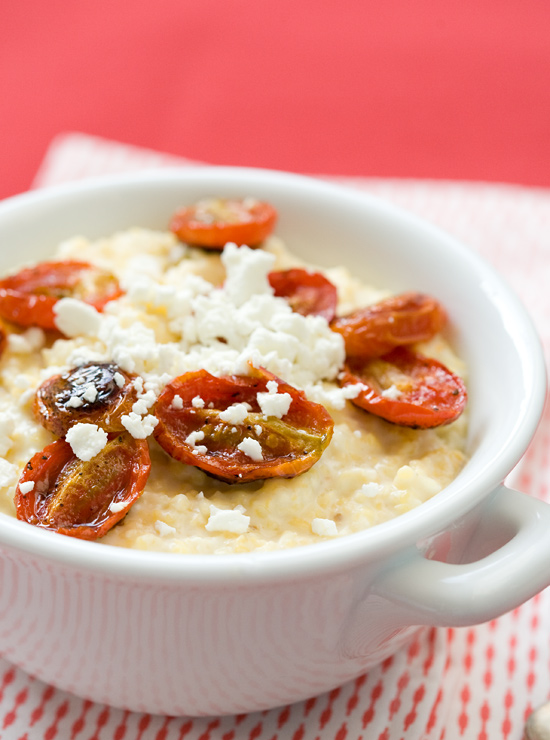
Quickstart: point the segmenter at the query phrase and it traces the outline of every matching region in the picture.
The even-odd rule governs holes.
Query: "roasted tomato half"
[[[250,375],[216,377],[204,370],[188,373],[177,378],[165,387],[158,400],[155,413],[159,421],[154,431],[155,438],[167,453],[181,462],[198,467],[213,476],[229,483],[244,482],[275,477],[293,477],[306,471],[318,460],[332,437],[333,421],[323,406],[308,401],[304,393],[287,384],[264,369],[251,368]],[[269,414],[269,395],[273,403],[273,385],[267,386],[271,382],[277,386],[275,403],[282,401],[289,409],[280,417]]]
[[[335,316],[337,303],[337,289],[322,273],[313,272],[300,268],[293,268],[288,270],[271,272],[268,276],[269,281],[274,290],[275,296],[286,298],[293,311],[303,315],[319,315],[324,317],[327,321],[331,321]]]
[[[122,292],[117,279],[113,274],[85,262],[66,260],[67,261],[44,262],[23,269],[17,273],[0,280],[0,316],[20,326],[36,326],[45,329],[56,329],[54,305],[62,297],[73,297],[90,304],[100,312],[106,303],[121,296]]]
[[[277,219],[277,211],[268,203],[251,198],[239,199],[217,198],[209,198],[200,201],[193,205],[179,209],[173,216],[170,223],[170,229],[181,241],[204,248],[222,250],[226,243],[232,242],[240,246],[256,247],[272,233]]]
[[[25,468],[16,488],[15,499],[17,518],[39,527],[81,539],[94,540],[103,536],[124,516],[143,491],[150,472],[150,461],[148,445],[145,440],[137,440],[127,433],[112,436],[103,450],[87,463],[75,457],[69,444],[63,440],[57,440],[33,456]]]
[[[367,360],[348,360],[340,377],[340,385],[361,383],[367,387],[353,400],[354,404],[392,423],[413,428],[430,428],[449,423],[459,417],[466,405],[467,393],[463,381],[437,360],[425,357],[402,346],[381,357]]]
[[[81,422],[95,424],[108,432],[125,431],[121,421],[122,416],[129,413],[137,399],[137,392],[133,383],[135,376],[124,372],[115,363],[89,363],[73,369],[66,373],[48,378],[37,390],[34,402],[34,412],[43,426],[54,434],[61,437],[75,424]]]
[[[331,323],[331,328],[343,336],[345,344],[347,358],[366,358],[384,355],[396,347],[428,340],[443,328],[447,320],[446,312],[436,299],[420,293],[408,292],[382,301],[358,310],[347,316],[335,318]]]

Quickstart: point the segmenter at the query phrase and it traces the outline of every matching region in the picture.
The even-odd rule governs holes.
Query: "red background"
[[[156,0],[5,0],[0,5],[0,198],[27,189],[51,139],[60,132],[80,131],[214,163],[269,167],[310,173],[485,180],[550,186],[550,2],[546,0],[339,0]]]

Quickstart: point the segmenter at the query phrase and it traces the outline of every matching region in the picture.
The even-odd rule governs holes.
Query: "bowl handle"
[[[550,584],[550,506],[539,500],[501,485],[484,502],[479,518],[479,527],[488,526],[494,531],[512,531],[512,537],[492,553],[476,561],[465,564],[452,564],[427,559],[415,548],[410,548],[394,567],[382,572],[373,585],[373,590],[379,595],[405,609],[415,624],[427,624],[435,626],[465,626],[477,624],[493,619],[520,605]]]

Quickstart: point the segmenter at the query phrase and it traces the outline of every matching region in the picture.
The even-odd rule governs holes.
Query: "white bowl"
[[[79,233],[95,238],[135,224],[163,229],[177,206],[209,194],[252,196],[271,201],[280,213],[277,232],[294,252],[320,265],[348,264],[371,283],[397,290],[414,289],[433,294],[446,305],[453,324],[453,342],[469,367],[470,460],[453,484],[421,506],[393,520],[357,534],[286,551],[219,556],[181,555],[130,551],[64,537],[34,528],[7,516],[0,516],[0,653],[36,677],[84,697],[131,710],[174,715],[209,715],[253,711],[304,699],[352,679],[403,646],[420,625],[467,625],[489,620],[521,604],[550,583],[550,506],[504,487],[501,483],[523,454],[540,418],[545,394],[545,370],[539,341],[520,303],[487,264],[440,230],[369,196],[299,176],[250,169],[210,168],[184,171],[171,170],[84,182],[20,196],[0,204],[0,270],[48,256],[59,240]]]

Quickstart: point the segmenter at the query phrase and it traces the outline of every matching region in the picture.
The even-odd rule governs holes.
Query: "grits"
[[[112,360],[145,379],[139,391],[144,402],[136,419],[151,431],[152,425],[148,411],[163,386],[177,375],[203,366],[215,375],[242,371],[249,358],[305,391],[310,399],[325,404],[335,423],[333,440],[313,468],[294,478],[233,485],[217,481],[198,469],[174,461],[149,435],[152,469],[145,491],[123,520],[98,542],[130,548],[187,553],[232,553],[293,547],[366,529],[410,510],[438,493],[457,476],[465,461],[466,413],[447,426],[422,431],[394,426],[353,406],[334,381],[343,358],[343,340],[320,317],[298,317],[265,287],[266,271],[301,265],[275,236],[269,239],[262,250],[238,250],[225,256],[185,247],[170,233],[133,229],[93,243],[79,237],[60,244],[55,257],[85,260],[115,272],[127,294],[67,338],[54,338],[39,329],[22,330],[12,327],[8,346],[0,365],[0,511],[15,516],[14,490],[21,471],[31,456],[55,438],[33,418],[32,406],[35,390],[46,378],[91,360]],[[386,297],[389,293],[359,283],[343,267],[324,271],[338,289],[340,315]],[[440,360],[461,377],[465,368],[441,335],[418,349]],[[232,307],[227,316],[220,298],[224,290]],[[278,343],[278,331],[287,332]]]

